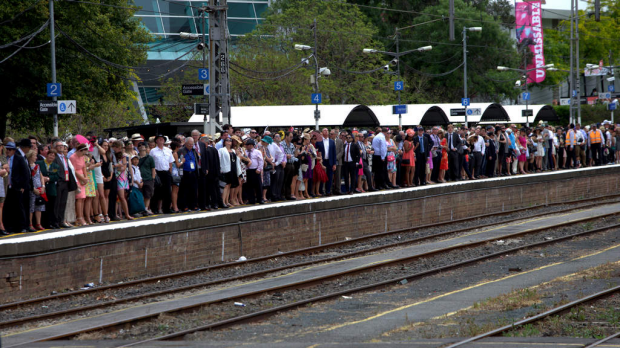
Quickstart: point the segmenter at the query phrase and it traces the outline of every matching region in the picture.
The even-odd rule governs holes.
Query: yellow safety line
[[[567,261],[559,262],[554,263],[523,272],[494,280],[482,282],[477,284],[453,291],[427,299],[386,311],[370,317],[360,320],[344,323],[318,332],[332,331],[344,327],[369,321],[396,312],[443,298],[452,295],[486,285],[494,283],[542,270],[548,268],[585,258],[595,256],[613,249],[620,247],[620,243],[613,246],[594,253]],[[570,275],[576,274],[574,273]]]

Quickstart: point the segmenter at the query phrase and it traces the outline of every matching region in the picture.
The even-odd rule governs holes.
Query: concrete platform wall
[[[170,273],[233,260],[243,256],[251,258],[342,240],[348,237],[355,237],[476,215],[556,202],[601,196],[618,192],[620,181],[620,166],[593,169],[469,182],[351,196],[242,209],[219,215],[207,213],[188,221],[181,215],[173,221],[145,226],[120,225],[112,230],[39,241],[0,245],[0,275],[4,278],[0,283],[0,302],[10,302],[33,297],[46,296],[49,292],[81,287],[84,283],[116,282],[134,278]]]

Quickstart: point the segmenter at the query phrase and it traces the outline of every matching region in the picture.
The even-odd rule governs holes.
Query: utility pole
[[[527,52],[526,47],[527,49],[529,45],[529,41],[527,45],[526,45],[522,48],[523,52],[523,69],[525,72],[525,92],[527,93],[529,92],[528,85],[529,74],[527,71]],[[528,117],[526,113],[526,125],[529,129],[529,115]],[[530,109],[529,108],[529,99],[526,99],[526,110]]]
[[[313,50],[313,54],[315,62],[315,77],[314,82],[315,93],[319,93],[319,86],[318,82],[319,76],[319,70],[317,54],[317,47],[318,43],[317,32],[317,22],[314,18],[313,25],[313,35],[314,41]],[[318,107],[318,103],[316,103],[315,106],[314,119],[315,117],[315,131],[319,131],[320,112]]]
[[[400,34],[397,27],[396,29],[395,40],[396,45],[397,61],[397,74],[399,82],[400,80],[400,59],[399,52],[400,54],[399,47],[399,36]],[[403,114],[399,113],[399,130],[402,130],[402,115]],[[398,105],[401,105],[401,91],[400,89],[396,92],[398,92]]]
[[[467,98],[467,32],[466,27],[463,27],[463,48],[464,70],[464,98]],[[465,125],[467,129],[468,127],[467,106],[464,106],[465,110]]]
[[[56,74],[55,39],[54,6],[54,0],[49,0],[50,24],[50,32],[51,40],[50,38],[51,48],[51,65],[52,83],[56,83]],[[54,137],[58,137],[59,130],[57,110],[53,115],[53,131]],[[57,103],[57,97],[53,95],[52,100]]]
[[[569,91],[570,102],[569,107],[569,123],[574,123],[574,117],[573,112],[575,100],[574,91],[576,91],[575,85],[574,72],[574,49],[573,45],[574,41],[574,4],[575,0],[571,0],[571,12],[570,19],[571,23],[570,40],[570,77],[569,82],[570,86]]]
[[[226,123],[230,123],[230,89],[229,76],[228,39],[229,35],[227,25],[227,0],[209,0],[209,5],[206,7],[209,14],[209,62],[210,76],[209,113],[210,117],[209,128],[209,134],[215,134],[220,111],[222,115],[222,122]],[[218,100],[221,104],[218,108]]]
[[[578,114],[578,123],[581,123],[581,99],[580,84],[581,76],[580,65],[579,42],[579,27],[578,29],[579,21],[579,8],[578,4],[579,0],[575,0],[575,30],[576,52],[576,57],[575,61],[576,69],[577,76],[576,87],[578,94],[577,112]]]
[[[206,56],[207,52],[206,39],[206,16],[207,8],[203,6],[198,10],[201,15],[201,27],[202,33],[201,37],[202,51],[202,67],[206,69]],[[208,121],[208,115],[205,114],[203,121],[203,133],[208,134],[214,134],[210,132]],[[207,96],[204,94],[203,100],[206,104],[208,101]]]

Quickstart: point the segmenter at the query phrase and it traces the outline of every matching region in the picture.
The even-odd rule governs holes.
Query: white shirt
[[[160,147],[156,147],[151,150],[149,154],[153,157],[155,163],[155,167],[156,171],[170,171],[170,164],[174,162],[174,158],[170,149],[165,147],[162,149],[158,148]]]
[[[325,139],[324,137],[323,141],[325,152],[325,156],[324,160],[330,159],[329,158],[329,138]]]
[[[133,182],[133,186],[136,188],[140,188],[138,184],[142,182],[141,173],[139,167],[137,166],[132,165]]]
[[[349,143],[347,142],[344,144],[345,148],[345,162],[351,162],[352,160],[351,152],[351,148],[353,144],[354,143]]]
[[[478,140],[477,141],[474,145],[474,152],[479,152],[484,153],[485,149],[485,142],[483,137],[482,136],[478,136]]]

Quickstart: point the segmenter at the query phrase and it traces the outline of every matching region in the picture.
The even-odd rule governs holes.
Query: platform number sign
[[[313,104],[318,104],[322,103],[322,97],[321,93],[313,93],[311,96],[312,105]]]
[[[61,83],[47,83],[47,96],[50,97],[57,97],[61,96]]]
[[[608,88],[608,92],[615,92],[615,86],[613,85],[609,85]]]
[[[198,74],[199,80],[209,80],[209,69],[203,68],[199,69],[198,70]]]
[[[404,82],[402,81],[398,81],[394,82],[394,90],[396,91],[400,91],[404,90]]]
[[[461,101],[462,106],[469,106],[470,104],[470,99],[468,98],[462,98]]]
[[[523,92],[522,95],[522,99],[528,101],[530,100],[530,92]]]

